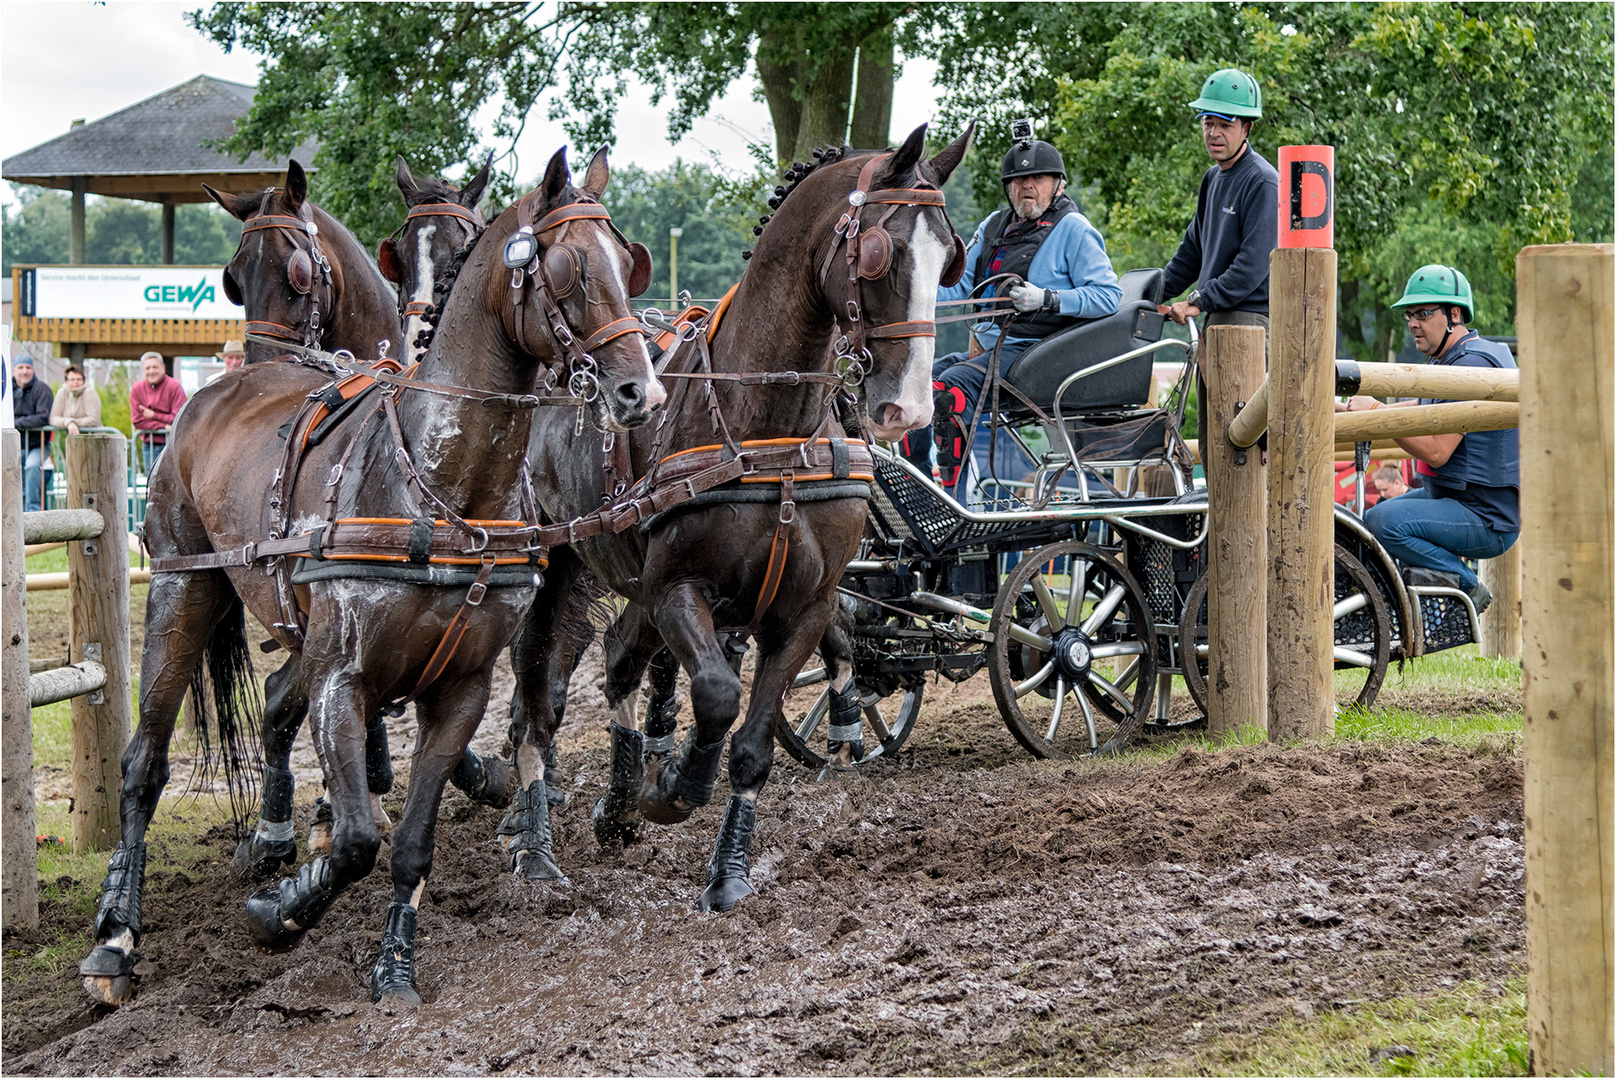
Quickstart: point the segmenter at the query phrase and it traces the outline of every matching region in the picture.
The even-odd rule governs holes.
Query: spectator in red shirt
[[[149,476],[166,443],[166,432],[187,399],[180,382],[167,374],[161,353],[151,351],[142,354],[141,361],[143,379],[132,386],[130,393],[132,422],[142,446],[145,473]]]

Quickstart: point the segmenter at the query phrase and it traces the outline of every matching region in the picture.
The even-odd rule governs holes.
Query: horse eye
[[[293,289],[302,294],[308,294],[312,287],[312,264],[308,253],[299,249],[289,257],[287,267],[288,279]]]

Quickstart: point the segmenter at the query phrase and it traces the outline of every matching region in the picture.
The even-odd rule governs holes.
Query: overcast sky
[[[114,0],[104,4],[75,0],[0,0],[0,157],[7,157],[65,133],[75,118],[97,119],[202,74],[249,84],[257,83],[257,57],[241,51],[227,55],[186,25],[182,14],[203,4]],[[619,108],[616,163],[632,163],[656,170],[681,157],[750,172],[746,143],[765,139],[770,132],[766,105],[752,100],[753,79],[741,81],[676,145],[663,136],[667,107],[653,107],[645,87],[635,86]],[[931,84],[936,65],[926,61],[910,61],[894,91],[893,130],[899,137],[930,118],[937,98]],[[521,180],[530,180],[566,138],[560,124],[544,119],[548,103],[542,100],[533,112],[518,146]],[[10,184],[0,184],[0,199],[11,202]]]

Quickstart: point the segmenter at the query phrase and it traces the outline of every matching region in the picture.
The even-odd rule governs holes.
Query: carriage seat
[[[1117,313],[1098,319],[1086,320],[1048,336],[1027,349],[1011,364],[1005,380],[1045,411],[1050,413],[1058,387],[1067,377],[1077,371],[1160,340],[1165,317],[1156,311],[1163,292],[1163,270],[1153,268],[1130,270],[1120,278],[1122,297]],[[1095,410],[1114,410],[1142,405],[1148,401],[1154,354],[1149,353],[1076,382],[1064,395],[1063,410],[1066,414]]]

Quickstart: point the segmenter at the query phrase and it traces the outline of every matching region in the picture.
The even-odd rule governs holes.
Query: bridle
[[[559,304],[582,286],[584,259],[578,248],[558,241],[542,248],[538,237],[569,222],[591,220],[605,221],[619,245],[630,253],[633,267],[629,283],[629,296],[639,295],[649,284],[652,269],[649,251],[644,245],[629,242],[613,223],[606,208],[593,200],[582,199],[554,209],[536,222],[531,196],[518,203],[518,229],[505,243],[503,263],[510,270],[509,295],[515,340],[533,355],[540,354],[529,343],[530,330],[526,314],[526,293],[532,287],[567,377],[567,392],[590,403],[600,394],[598,367],[592,353],[611,341],[631,333],[645,333],[645,326],[634,316],[615,319],[602,326],[581,342],[573,333]]]
[[[399,265],[396,244],[412,221],[425,218],[448,217],[464,222],[468,228],[467,247],[476,242],[487,224],[481,212],[454,202],[423,203],[409,208],[405,220],[378,247],[378,262],[385,276],[396,283],[401,280],[403,267]],[[435,306],[431,301],[409,300],[401,289],[398,297],[401,325],[412,316],[425,319],[434,314]],[[387,271],[391,263],[393,270],[391,274]]]
[[[863,282],[884,278],[892,265],[893,241],[885,225],[902,206],[935,206],[942,210],[953,242],[953,254],[940,283],[948,286],[959,280],[965,264],[965,247],[948,218],[944,193],[917,176],[913,187],[869,190],[876,170],[894,156],[889,153],[872,157],[862,167],[853,190],[848,195],[849,210],[842,214],[833,230],[837,237],[822,263],[820,278],[822,291],[826,288],[837,251],[843,248],[847,277],[847,296],[836,318],[842,333],[835,346],[837,370],[854,386],[867,374],[872,360],[867,340],[936,336],[936,320],[911,320],[865,327]],[[873,226],[862,227],[864,207],[877,204],[886,208]]]
[[[305,202],[300,206],[300,216],[265,214],[249,219],[242,227],[242,244],[250,231],[283,230],[292,236],[293,252],[286,261],[287,278],[294,291],[309,298],[309,310],[300,335],[294,327],[266,320],[247,320],[245,329],[248,333],[314,348],[319,347],[322,333],[321,320],[322,302],[328,311],[335,307],[335,288],[329,263],[319,243],[317,226],[309,203]],[[307,251],[297,243],[297,236],[307,237]]]

